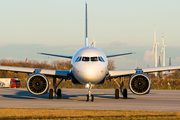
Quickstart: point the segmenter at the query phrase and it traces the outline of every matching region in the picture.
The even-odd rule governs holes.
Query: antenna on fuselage
[[[87,27],[88,29],[87,20],[87,0],[85,3],[85,46],[89,46],[88,43],[88,32]]]

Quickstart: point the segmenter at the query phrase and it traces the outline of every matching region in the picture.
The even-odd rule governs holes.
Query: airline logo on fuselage
[[[0,81],[0,87],[6,86],[5,85],[5,83]]]

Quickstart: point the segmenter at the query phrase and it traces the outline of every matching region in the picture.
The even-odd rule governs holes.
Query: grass
[[[90,120],[180,120],[179,118],[171,118],[165,117],[161,118],[155,117],[150,118],[148,117],[126,117],[124,118],[91,118]],[[88,120],[90,119],[88,118],[85,118],[81,119],[66,119],[69,120]]]
[[[161,118],[157,117],[132,117],[118,118],[113,118],[110,117],[106,118],[93,118],[89,119],[91,118],[87,118],[75,119],[77,118],[74,119],[70,118],[65,120],[90,120],[88,119],[93,120],[180,120],[179,118],[174,118],[170,117],[172,118],[166,117],[162,117],[164,118],[159,117]]]
[[[63,119],[61,118],[72,119],[87,119],[98,120],[115,119],[113,120],[120,119],[136,119],[134,120],[140,119],[144,120],[145,119],[154,119],[152,118],[161,119],[180,119],[180,112],[169,112],[151,111],[129,111],[111,110],[78,110],[60,109],[27,109],[17,108],[19,109],[13,108],[0,108],[0,114],[1,114],[0,118],[24,118],[39,119],[44,118],[42,119],[52,118]]]

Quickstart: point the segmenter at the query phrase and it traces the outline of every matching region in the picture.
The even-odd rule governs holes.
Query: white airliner
[[[127,70],[108,70],[107,68],[108,62],[107,58],[112,57],[125,55],[132,54],[132,52],[130,53],[125,53],[110,55],[105,55],[100,49],[88,45],[87,22],[87,1],[85,4],[85,47],[84,47],[79,50],[72,56],[54,54],[44,53],[38,53],[40,54],[67,58],[72,59],[71,61],[72,67],[71,69],[67,71],[61,70],[52,70],[44,69],[32,68],[18,67],[4,66],[0,66],[0,70],[19,72],[27,73],[31,73],[31,74],[28,78],[26,83],[28,91],[33,94],[36,95],[41,95],[47,93],[49,89],[49,82],[46,76],[51,76],[53,77],[53,81],[54,93],[52,88],[51,90],[50,88],[49,94],[49,98],[52,99],[54,94],[58,96],[59,100],[61,97],[61,89],[56,90],[58,85],[60,84],[63,79],[71,79],[72,83],[77,84],[84,84],[88,89],[88,94],[86,95],[87,99],[85,100],[89,101],[89,100],[93,101],[94,97],[91,93],[91,89],[93,85],[99,84],[103,84],[104,83],[106,79],[111,79],[126,76],[131,76],[129,80],[129,88],[134,94],[141,95],[148,94],[151,88],[151,81],[148,76],[147,73],[154,72],[169,70],[173,70],[180,69],[180,66],[170,66],[162,67],[146,68]],[[119,89],[115,89],[115,98],[118,99],[119,97]],[[124,98],[127,98],[127,91],[125,88],[122,93]],[[60,80],[58,84],[56,84],[56,78],[60,78]],[[122,91],[123,84],[120,85],[120,90]]]

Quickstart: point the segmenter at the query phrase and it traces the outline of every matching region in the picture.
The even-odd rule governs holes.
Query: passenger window
[[[82,61],[89,61],[89,57],[83,57]]]
[[[75,62],[77,62],[81,61],[82,57],[78,57]]]
[[[105,62],[103,58],[102,57],[98,57],[99,61],[104,62]]]
[[[98,61],[97,57],[91,57],[91,61]]]

